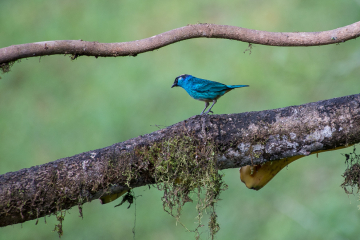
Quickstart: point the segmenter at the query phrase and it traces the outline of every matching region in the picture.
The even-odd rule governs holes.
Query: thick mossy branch
[[[7,173],[0,176],[0,227],[23,222],[77,206],[89,201],[141,186],[164,182],[163,190],[181,188],[181,192],[200,190],[214,194],[210,199],[216,199],[217,190],[223,189],[221,180],[215,171],[219,169],[236,168],[243,166],[299,156],[306,156],[317,151],[326,151],[355,144],[360,142],[360,94],[284,108],[265,111],[223,115],[198,115],[163,129],[104,148],[83,153],[38,166]],[[175,202],[183,203],[190,200],[190,195],[183,194],[178,198],[163,198],[170,211],[175,217],[179,209],[170,207]],[[213,171],[205,170],[205,166],[211,169],[211,161],[214,161]],[[207,179],[205,184],[194,181]],[[203,172],[198,173],[191,170],[195,168]],[[200,176],[192,175],[194,172]]]

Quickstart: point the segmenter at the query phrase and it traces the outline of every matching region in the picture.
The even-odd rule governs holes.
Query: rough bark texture
[[[275,46],[314,46],[341,43],[356,38],[360,36],[360,21],[350,25],[332,30],[319,32],[271,32],[255,30],[232,26],[209,24],[200,24],[190,25],[165,32],[151,37],[136,41],[115,43],[109,43],[89,42],[81,40],[64,40],[30,43],[18,45],[14,45],[0,49],[0,66],[6,72],[9,67],[9,63],[20,59],[25,58],[59,54],[71,54],[73,59],[79,56],[111,57],[124,56],[135,56],[141,53],[152,51],[171,44],[188,39],[197,38],[216,38],[229,39],[256,44]]]
[[[87,152],[45,164],[14,172],[10,172],[0,176],[0,226],[4,226],[22,222],[50,214],[62,209],[67,209],[98,198],[102,196],[122,191],[127,189],[154,183],[152,159],[157,159],[166,149],[166,143],[173,140],[180,141],[184,135],[197,141],[193,143],[211,143],[216,156],[219,169],[233,168],[301,155],[307,155],[320,150],[330,150],[338,147],[350,145],[360,142],[360,94],[296,106],[292,106],[280,109],[224,115],[199,115],[147,135],[137,137],[108,147]]]

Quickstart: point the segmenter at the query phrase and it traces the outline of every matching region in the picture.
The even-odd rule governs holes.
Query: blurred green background
[[[0,75],[0,174],[45,163],[82,152],[100,148],[157,130],[157,126],[165,127],[200,113],[205,104],[189,97],[184,90],[170,88],[176,76],[184,73],[228,84],[249,84],[250,88],[230,92],[217,103],[213,109],[216,114],[234,113],[278,108],[353,94],[360,93],[360,50],[359,39],[336,45],[316,47],[274,47],[254,45],[251,52],[242,53],[249,47],[247,43],[215,39],[192,39],[133,57],[103,58],[81,57],[72,62],[68,56],[53,56],[23,60],[13,66],[10,73]],[[205,23],[223,24],[268,31],[322,31],[344,26],[360,20],[360,1],[318,0],[276,0],[272,1],[256,0],[151,1],[127,0],[122,1],[48,0],[1,0],[0,5],[0,47],[40,41],[81,39],[89,41],[118,42],[137,40],[190,24]],[[260,191],[248,190],[239,180],[238,169],[225,170],[225,180],[229,187],[216,207],[221,229],[216,239],[358,239],[360,234],[360,214],[358,196],[347,196],[339,186],[342,181],[341,175],[345,169],[343,153],[353,151],[349,149],[311,156],[293,163]],[[103,206],[96,200],[83,206],[84,219],[79,218],[77,207],[68,211],[63,225],[64,233],[63,239],[133,239],[132,230],[134,224],[134,206],[127,210],[125,205],[114,209],[119,200]],[[153,188],[135,188],[136,200],[136,239],[193,239],[195,234],[187,232],[170,216],[162,210],[161,199],[162,193]],[[55,216],[40,219],[38,226],[32,221],[0,229],[0,239],[59,239],[54,231]],[[191,229],[195,227],[195,204],[186,204],[181,220]],[[201,238],[208,239],[209,233],[205,217]]]

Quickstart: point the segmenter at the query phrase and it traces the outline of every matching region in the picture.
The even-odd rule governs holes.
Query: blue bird
[[[230,91],[236,88],[244,87],[248,87],[250,85],[226,85],[218,82],[197,78],[190,75],[184,74],[176,77],[174,82],[171,88],[179,86],[186,90],[187,93],[193,98],[197,100],[204,101],[205,103],[205,108],[201,113],[202,115],[209,105],[209,102],[213,102],[210,108],[205,114],[208,114],[209,112],[213,113],[211,110],[214,105],[221,96]]]

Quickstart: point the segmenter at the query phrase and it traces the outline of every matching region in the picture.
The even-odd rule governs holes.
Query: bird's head
[[[192,76],[190,75],[184,74],[182,75],[181,75],[175,78],[175,80],[172,86],[171,87],[171,88],[179,86],[182,86],[183,82],[188,78]]]

